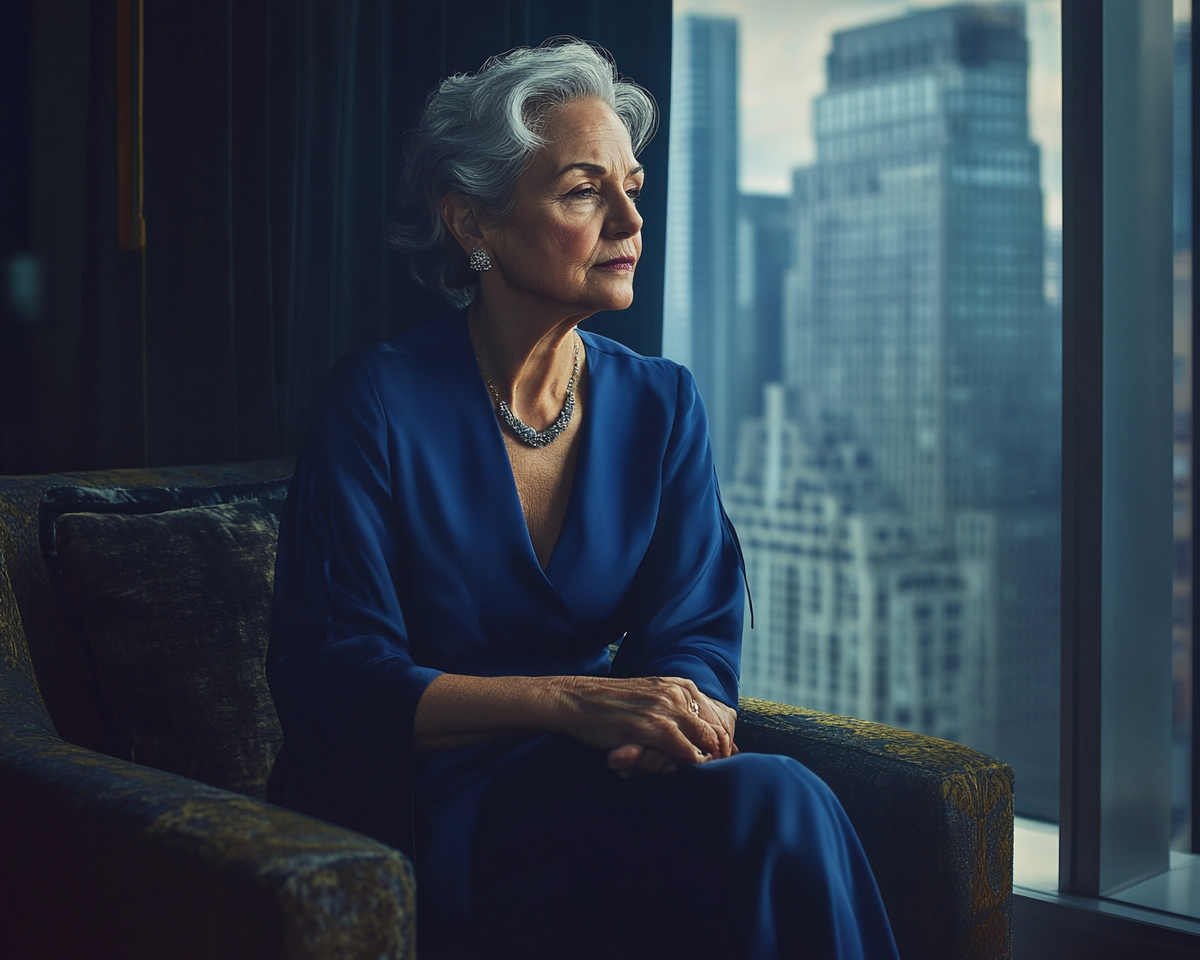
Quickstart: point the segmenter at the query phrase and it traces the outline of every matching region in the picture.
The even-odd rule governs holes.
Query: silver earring
[[[492,265],[491,261],[486,251],[482,247],[478,246],[471,251],[468,261],[469,267],[474,271],[479,272],[483,272],[491,269]]]

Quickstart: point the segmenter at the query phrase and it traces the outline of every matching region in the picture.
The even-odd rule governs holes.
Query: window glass
[[[904,726],[976,746],[1013,764],[1017,774],[1017,812],[1057,820],[1060,560],[1061,160],[1060,15],[1055,0],[948,7],[875,0],[779,3],[768,0],[677,0],[672,86],[664,354],[690,366],[705,398],[722,494],[744,548],[756,619],[744,634],[743,694]]]

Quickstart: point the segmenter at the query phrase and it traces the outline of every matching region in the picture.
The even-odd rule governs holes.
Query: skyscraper
[[[734,396],[736,384],[749,382],[752,357],[736,330],[735,277],[738,207],[737,58],[737,22],[729,18],[688,16],[676,21],[672,57],[672,99],[667,220],[670,239],[666,263],[663,354],[691,368],[709,413],[711,439],[719,473],[730,473],[734,426],[741,413]]]
[[[976,555],[983,516],[997,537],[986,550],[995,565],[998,653],[989,686],[996,692],[999,730],[994,748],[1018,768],[1018,806],[1027,814],[1057,816],[1058,538],[1058,415],[1051,316],[1044,292],[1044,235],[1038,147],[1030,140],[1027,103],[1028,52],[1021,6],[992,4],[945,7],[837,33],[827,60],[827,88],[814,105],[817,163],[795,173],[793,201],[793,255],[785,311],[784,380],[814,411],[844,419],[872,458],[882,483],[896,493],[919,541],[941,543],[963,562]]]
[[[787,196],[742,194],[739,199],[737,235],[737,271],[736,294],[738,340],[750,355],[748,379],[735,384],[735,397],[740,419],[759,410],[762,384],[781,381],[782,375],[782,335],[784,279],[791,260],[791,228],[789,214],[790,202]]]
[[[736,475],[725,487],[725,503],[743,546],[755,613],[755,628],[744,634],[741,681],[743,694],[914,728],[948,739],[992,746],[995,729],[995,693],[986,682],[994,672],[995,635],[994,566],[995,525],[989,513],[958,515],[972,550],[955,553],[934,540],[920,538],[897,496],[881,482],[869,452],[853,441],[845,426],[828,417],[813,420],[793,401],[790,408],[781,383],[765,385],[762,417],[742,421]]]

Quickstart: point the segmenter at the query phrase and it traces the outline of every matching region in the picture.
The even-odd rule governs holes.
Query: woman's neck
[[[559,319],[520,317],[490,309],[477,301],[468,309],[468,322],[471,341],[479,364],[500,398],[506,402],[516,416],[536,429],[543,429],[558,416],[563,404],[567,383],[574,369],[577,341],[575,328],[582,317],[571,317]]]

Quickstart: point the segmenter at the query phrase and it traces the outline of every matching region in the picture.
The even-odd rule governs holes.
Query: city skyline
[[[816,159],[811,120],[811,104],[825,89],[824,62],[833,33],[927,8],[945,6],[944,0],[841,0],[833,5],[824,0],[674,0],[676,18],[691,14],[737,17],[742,47],[754,55],[740,58],[739,97],[740,189],[743,194],[789,195],[793,169]],[[1030,0],[1019,5],[1026,9],[1031,55],[1030,90],[1030,118],[1033,138],[1042,150],[1041,178],[1045,195],[1044,217],[1048,225],[1061,225],[1061,20],[1058,0]],[[779,110],[779,103],[788,103],[789,110]],[[1002,4],[1006,0],[983,0]]]
[[[664,313],[663,353],[693,367],[708,409],[726,505],[741,534],[759,625],[744,641],[743,683],[746,694],[913,727],[1000,754],[1018,769],[1018,812],[1050,820],[1057,816],[1058,608],[1058,416],[1062,355],[1062,229],[1051,213],[1062,160],[1039,144],[1036,84],[1058,88],[1058,77],[1038,79],[1038,31],[1046,32],[1046,2],[900,5],[889,0],[851,0],[835,6],[810,2],[679,0],[675,10],[722,9],[737,17],[678,17],[670,173],[668,290]],[[1174,205],[1176,330],[1173,837],[1188,843],[1188,751],[1191,705],[1191,348],[1186,321],[1191,303],[1190,142],[1190,3],[1176,0]],[[1019,16],[1025,48],[1008,70],[960,66],[938,76],[911,24],[953,12],[981,11],[981,23]],[[795,125],[801,115],[814,125],[809,162],[788,166],[785,190],[754,189],[754,174],[795,148],[782,134],[766,144],[746,116],[764,109],[751,77],[780,68],[774,56],[799,24],[817,55],[770,86],[775,123]],[[677,37],[718,25],[724,35],[723,73],[699,69]],[[838,66],[837,42],[899,31],[904,42],[863,43],[860,67]],[[742,24],[774,10],[774,49],[741,35]],[[725,104],[719,121],[677,96],[701,88]],[[789,80],[816,71],[809,103],[779,95]],[[874,486],[882,496],[871,504],[851,494],[855,486]],[[823,36],[817,26],[835,17],[855,23]],[[972,611],[961,619],[937,617],[945,610]]]
[[[912,563],[939,556],[947,566],[941,579],[968,584],[954,603],[977,613],[949,624],[934,615],[945,603],[922,602],[927,617],[890,625],[891,658],[911,676],[925,708],[912,725],[944,736],[958,728],[970,744],[1005,757],[1019,774],[1018,807],[1026,814],[1052,818],[1057,808],[1058,752],[1047,748],[1058,722],[1058,407],[1051,318],[1045,296],[1045,236],[1038,146],[1029,138],[1028,93],[1029,57],[1023,6],[974,4],[925,9],[836,33],[826,62],[827,82],[814,107],[816,162],[796,171],[793,184],[793,263],[786,283],[784,383],[806,404],[867,451],[884,485],[895,493],[914,531]]]
[[[743,637],[745,693],[915,728],[1007,756],[1021,776],[1020,807],[1028,814],[1053,818],[1057,803],[1057,684],[1057,347],[1047,289],[1054,281],[1054,234],[1043,227],[1040,151],[1030,138],[1024,6],[975,4],[924,10],[835,33],[813,109],[815,160],[794,170],[789,198],[739,195],[733,175],[738,148],[737,20],[691,15],[676,21],[664,354],[692,366],[709,412],[714,454],[731,518],[739,529],[760,623]]]
[[[742,543],[758,624],[743,636],[742,684],[745,695],[885,722],[995,752],[997,727],[995,580],[997,534],[995,516],[979,511],[960,513],[954,550],[919,533],[900,500],[880,478],[869,449],[856,442],[843,425],[815,416],[778,382],[764,385],[763,416],[742,421],[736,473],[724,499]]]

